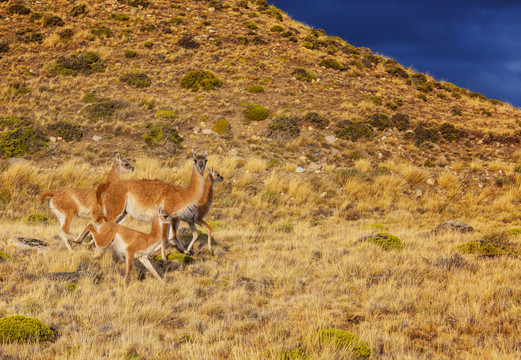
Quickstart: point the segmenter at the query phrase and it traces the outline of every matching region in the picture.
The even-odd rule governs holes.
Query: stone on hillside
[[[303,173],[305,170],[301,167],[297,167],[295,171],[295,172],[299,173]]]
[[[464,233],[471,232],[474,230],[472,226],[465,224],[461,222],[453,221],[447,221],[440,224],[434,229],[434,233],[438,234],[446,232],[457,232]]]
[[[48,248],[49,244],[41,240],[36,239],[32,238],[22,237],[15,237],[8,240],[8,243],[12,245],[17,248],[24,250],[35,250],[39,252],[45,252]]]
[[[101,138],[103,137],[96,135],[92,137],[93,140],[97,142],[103,139]]]
[[[214,132],[210,129],[206,128],[202,130],[202,133],[205,135],[212,135]]]
[[[334,135],[329,135],[325,137],[326,142],[329,144],[333,144],[337,141],[337,137]]]

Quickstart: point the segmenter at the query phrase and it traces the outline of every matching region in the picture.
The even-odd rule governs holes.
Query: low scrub
[[[281,115],[283,116],[278,116],[269,123],[266,135],[268,137],[278,141],[286,141],[298,137],[300,134],[300,130],[297,119],[285,116]]]
[[[165,143],[169,142],[176,145],[181,143],[183,139],[179,133],[177,128],[174,124],[166,122],[161,122],[157,123],[149,123],[145,125],[146,133],[142,137],[145,142],[148,146],[153,146],[160,143],[167,144]]]
[[[60,120],[55,122],[48,125],[48,130],[58,137],[62,137],[66,141],[81,141],[83,136],[83,132],[80,124],[70,121]]]
[[[317,79],[314,73],[310,71],[303,68],[294,68],[293,72],[290,74],[292,75],[298,80],[308,82],[310,82]]]
[[[105,65],[97,53],[90,51],[84,51],[77,53],[72,53],[71,55],[59,58],[50,68],[50,72],[56,75],[75,76],[80,74],[84,75],[88,75],[94,72],[104,72],[106,67]]]
[[[47,146],[48,139],[43,132],[36,128],[30,119],[16,116],[7,116],[0,119],[0,154],[6,157],[20,157],[26,154],[33,154]]]
[[[49,327],[37,319],[33,318],[29,318],[20,315],[5,317],[0,319],[0,343],[21,343],[51,341],[55,341],[55,334]]]
[[[125,73],[120,76],[119,80],[133,86],[137,88],[143,88],[148,87],[150,86],[152,82],[149,76],[145,73],[137,71],[133,71],[131,72]]]
[[[108,122],[113,120],[113,117],[116,112],[117,111],[123,108],[123,106],[120,102],[114,101],[108,98],[105,98],[98,100],[90,105],[86,106],[81,112],[84,116],[92,122],[103,121]]]
[[[263,106],[256,104],[251,104],[245,109],[244,114],[244,119],[245,117],[244,123],[247,124],[251,121],[261,121],[265,119],[269,116],[269,111]]]
[[[338,70],[342,71],[346,69],[344,65],[335,59],[329,58],[331,59],[325,59],[321,61],[319,65],[324,67],[336,70]]]
[[[344,120],[339,123],[336,130],[335,129],[335,134],[338,138],[355,142],[360,139],[364,139],[371,140],[373,137],[373,131],[372,127],[368,124],[358,120],[352,121],[348,120]]]
[[[201,88],[208,91],[213,90],[217,87],[222,86],[222,81],[212,73],[208,71],[202,70],[195,70],[197,71],[192,71],[183,76],[181,83],[181,87],[186,89],[190,89],[193,91],[197,91]]]

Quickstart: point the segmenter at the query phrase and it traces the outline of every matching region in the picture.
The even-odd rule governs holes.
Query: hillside
[[[521,196],[521,109],[402,66],[397,62],[300,23],[264,1],[202,1],[110,0],[99,1],[0,1],[0,215],[3,225],[0,235],[0,317],[21,314],[41,319],[59,334],[51,344],[5,344],[0,355],[9,358],[116,358],[351,359],[353,344],[322,337],[324,329],[336,328],[350,331],[370,346],[374,359],[518,358],[519,275]],[[215,254],[207,253],[203,234],[194,250],[194,263],[153,262],[165,279],[162,283],[138,269],[133,272],[131,284],[126,290],[122,282],[123,265],[115,264],[108,252],[97,253],[77,245],[71,255],[56,236],[59,225],[48,204],[40,204],[41,193],[63,187],[94,187],[103,181],[117,151],[137,169],[123,178],[156,178],[186,187],[190,179],[192,148],[209,153],[208,167],[214,166],[226,180],[215,185],[215,201],[208,221],[214,222]],[[18,249],[8,240],[15,236],[35,237],[51,244],[43,254]],[[360,237],[383,232],[399,236],[404,245],[388,251]],[[445,220],[463,221],[474,227],[474,233],[429,232]],[[85,268],[87,274],[73,280],[49,280],[49,273],[74,271]],[[89,220],[75,220],[72,232],[79,233]],[[129,220],[126,224],[147,231],[150,225]]]

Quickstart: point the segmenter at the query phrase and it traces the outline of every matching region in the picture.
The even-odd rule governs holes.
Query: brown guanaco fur
[[[152,220],[151,230],[148,234],[117,224],[111,221],[104,215],[100,215],[96,221],[102,224],[97,228],[94,224],[89,223],[80,236],[72,242],[81,243],[89,232],[93,235],[94,241],[97,246],[104,249],[114,241],[115,247],[117,251],[126,257],[126,262],[125,285],[128,285],[130,272],[132,267],[134,257],[137,257],[146,268],[157,278],[161,280],[161,277],[150,262],[148,256],[155,250],[162,240],[164,236],[163,232],[165,228],[163,225],[171,223],[171,218],[161,207],[155,206],[155,214]]]
[[[212,167],[211,169],[207,169],[208,173],[205,177],[204,191],[202,196],[197,205],[197,210],[193,216],[184,216],[176,218],[173,218],[172,226],[174,230],[174,235],[175,237],[181,220],[189,224],[189,226],[192,232],[192,240],[184,252],[188,254],[198,236],[198,233],[195,224],[205,227],[208,231],[208,243],[209,251],[212,252],[211,245],[211,237],[212,227],[203,220],[208,214],[211,208],[213,201],[213,187],[214,183],[224,181],[223,177]]]
[[[67,236],[75,237],[70,231],[70,224],[76,216],[97,218],[101,211],[101,209],[96,200],[96,189],[87,189],[63,188],[53,192],[47,192],[41,195],[41,205],[49,196],[51,199],[49,203],[51,209],[58,219],[60,223],[60,236],[70,252],[72,249],[68,241]],[[116,181],[121,172],[131,172],[135,170],[128,162],[122,159],[118,152],[115,155],[115,161],[107,177],[107,183]]]
[[[103,204],[103,212],[108,220],[118,223],[124,220],[127,214],[139,220],[148,221],[154,216],[154,205],[159,204],[172,218],[192,214],[196,211],[197,205],[204,191],[204,171],[206,164],[206,158],[207,152],[203,155],[198,155],[193,151],[194,166],[190,184],[187,188],[180,188],[159,180],[119,180],[109,184],[105,192],[105,196],[102,200]],[[165,246],[165,242],[168,235],[168,229],[161,243],[161,251],[162,259],[166,261]],[[184,247],[179,243],[178,245],[184,252]]]

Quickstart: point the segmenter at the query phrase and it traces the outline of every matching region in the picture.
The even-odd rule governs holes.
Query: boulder
[[[19,249],[24,250],[35,250],[39,252],[44,252],[49,248],[49,244],[41,240],[36,239],[32,238],[22,237],[15,237],[8,240],[8,243]]]
[[[433,231],[436,235],[437,234],[448,232],[454,232],[465,233],[474,231],[473,227],[464,223],[455,221],[445,221],[437,226]]]

